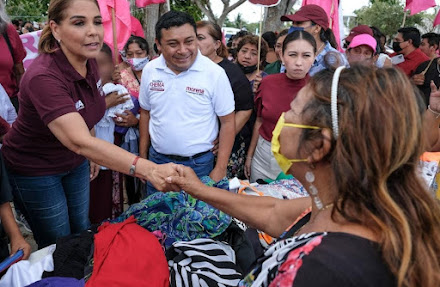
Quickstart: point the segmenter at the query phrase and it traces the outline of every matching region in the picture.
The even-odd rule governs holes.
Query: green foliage
[[[181,11],[186,12],[193,16],[194,20],[197,21],[201,20],[204,16],[202,12],[198,7],[196,4],[195,4],[190,0],[171,0],[170,2],[171,6],[171,10]],[[135,6],[133,6],[130,13],[142,23],[147,23],[145,13],[145,8],[138,8]]]
[[[194,3],[190,0],[172,0],[171,3],[171,9],[173,10],[185,12],[191,15],[194,19],[196,21],[202,20],[204,16],[202,12],[195,3]]]
[[[401,26],[403,21],[404,15],[404,7],[400,4],[396,1],[381,1],[377,0],[369,6],[359,9],[354,12],[357,17],[357,23],[371,26],[375,26],[379,28],[383,33],[389,37],[391,37],[397,33],[397,31]],[[426,17],[425,13],[421,13],[411,16],[407,15],[405,26],[413,26],[422,24],[422,20]],[[398,3],[389,3],[387,2],[396,2]]]
[[[21,19],[29,21],[45,22],[47,16],[47,12],[50,0],[6,0],[6,10],[8,14],[11,19]]]

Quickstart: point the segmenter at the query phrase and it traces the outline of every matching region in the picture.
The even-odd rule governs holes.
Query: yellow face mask
[[[280,143],[279,138],[281,131],[284,127],[294,127],[304,129],[313,129],[317,130],[322,128],[321,127],[304,125],[299,124],[285,123],[284,113],[282,113],[273,132],[271,143],[271,148],[275,158],[281,169],[285,174],[289,170],[293,163],[303,162],[307,162],[307,159],[289,159],[280,153]]]

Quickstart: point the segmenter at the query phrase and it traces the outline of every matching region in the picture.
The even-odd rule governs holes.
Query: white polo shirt
[[[195,62],[188,70],[177,75],[167,67],[165,59],[161,56],[147,64],[143,71],[139,98],[139,102],[142,109],[150,111],[149,131],[153,148],[159,153],[172,155],[189,156],[210,150],[213,146],[212,142],[217,138],[219,131],[218,117],[225,116],[235,111],[235,106],[233,93],[227,76],[223,68],[198,52]]]

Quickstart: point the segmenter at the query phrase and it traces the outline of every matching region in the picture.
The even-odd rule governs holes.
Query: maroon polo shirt
[[[259,130],[259,134],[266,140],[270,142],[272,138],[272,133],[282,113],[290,110],[290,105],[293,100],[301,89],[307,84],[310,78],[309,75],[302,79],[297,80],[289,79],[285,73],[279,73],[266,76],[261,82],[255,98],[255,104],[257,116],[262,118],[262,124]]]
[[[42,54],[37,57],[25,73],[20,83],[19,101],[20,107],[18,117],[11,129],[5,137],[2,149],[6,165],[15,173],[26,176],[34,176],[53,175],[69,171],[76,167],[84,161],[84,157],[76,154],[65,147],[52,133],[47,125],[57,118],[71,112],[79,112],[90,130],[101,119],[105,111],[105,98],[101,97],[97,89],[97,83],[99,79],[96,60],[90,59],[87,63],[87,78],[82,77],[71,65],[62,51],[59,49],[51,54]]]
[[[406,60],[404,62],[397,65],[396,66],[402,70],[408,77],[412,77],[413,76],[415,71],[420,64],[431,59],[427,56],[418,48],[403,58]],[[390,55],[390,57],[393,57],[397,55],[397,53],[395,53]]]

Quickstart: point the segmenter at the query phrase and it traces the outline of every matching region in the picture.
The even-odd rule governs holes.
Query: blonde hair
[[[45,53],[47,54],[52,53],[58,48],[57,41],[53,35],[49,24],[51,20],[58,24],[59,24],[64,20],[65,16],[65,12],[74,0],[51,0],[48,9],[48,18],[47,23],[43,29],[39,42],[39,53]],[[99,3],[95,0],[89,0],[96,4],[99,9]]]

